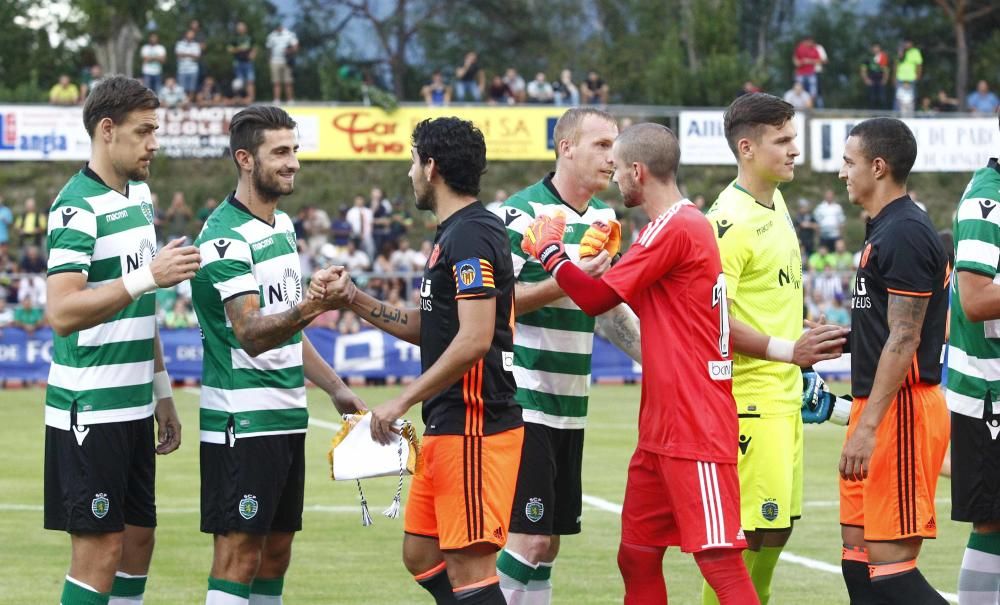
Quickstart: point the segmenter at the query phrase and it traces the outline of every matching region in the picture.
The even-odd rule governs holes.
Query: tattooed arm
[[[595,332],[609,341],[638,363],[642,364],[642,359],[639,323],[638,319],[625,304],[621,304],[597,317]]]
[[[869,463],[875,443],[875,432],[893,402],[909,371],[920,343],[922,328],[929,301],[927,297],[902,296],[889,294],[887,308],[889,335],[880,356],[871,391],[864,410],[858,419],[856,427],[844,446],[840,464],[841,475],[848,480],[858,480],[867,476]]]
[[[304,328],[324,310],[317,300],[307,298],[288,311],[269,315],[261,315],[258,294],[254,292],[231,299],[225,303],[225,310],[233,328],[234,334],[246,353],[254,357],[274,348]]]
[[[415,308],[398,308],[375,299],[356,286],[347,271],[337,268],[314,276],[314,284],[310,284],[310,297],[314,296],[323,304],[330,305],[330,308],[347,307],[372,325],[398,338],[416,345],[420,345],[420,310]]]

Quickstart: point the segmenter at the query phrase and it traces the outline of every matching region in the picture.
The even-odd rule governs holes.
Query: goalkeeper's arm
[[[561,289],[588,315],[594,317],[604,313],[625,301],[602,279],[591,277],[571,262],[563,262],[554,270],[554,276]]]

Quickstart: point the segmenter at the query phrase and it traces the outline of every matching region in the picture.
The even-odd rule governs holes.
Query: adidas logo
[[[499,526],[494,529],[492,533],[494,538],[498,540],[503,540],[504,538],[504,532],[502,527]]]
[[[925,528],[931,530],[936,530],[936,525],[935,518],[932,516],[926,525]]]

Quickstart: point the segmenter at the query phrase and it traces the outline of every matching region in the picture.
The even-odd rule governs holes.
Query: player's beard
[[[270,199],[276,199],[279,197],[292,194],[294,191],[294,183],[284,184],[278,180],[277,172],[266,174],[260,168],[260,163],[255,161],[251,174],[253,184],[256,191],[264,197]]]
[[[148,180],[150,173],[149,166],[144,166],[137,164],[133,164],[126,166],[118,165],[114,166],[118,174],[124,174],[130,181],[141,182]],[[141,158],[136,162],[146,159],[152,160],[152,156],[145,158]]]
[[[414,182],[415,205],[418,210],[425,210],[435,212],[437,207],[434,188],[428,184],[423,185],[424,189],[422,191]]]
[[[643,200],[639,193],[630,180],[630,176],[618,176],[618,184],[624,205],[628,208],[636,207],[641,205]]]

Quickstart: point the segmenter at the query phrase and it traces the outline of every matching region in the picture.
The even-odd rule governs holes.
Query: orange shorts
[[[523,427],[487,436],[441,435],[425,436],[422,449],[422,470],[413,480],[406,505],[404,527],[405,533],[436,538],[442,550],[459,549],[475,543],[488,542],[502,548],[506,542],[522,449]]]
[[[935,384],[901,388],[876,431],[876,444],[869,466],[869,475],[864,481],[847,481],[840,478],[840,521],[842,525],[863,526],[865,540],[884,541],[913,537],[936,538],[935,494],[939,472],[948,446],[950,431],[950,420],[942,390]],[[867,402],[867,398],[854,399],[847,436],[851,435]]]

